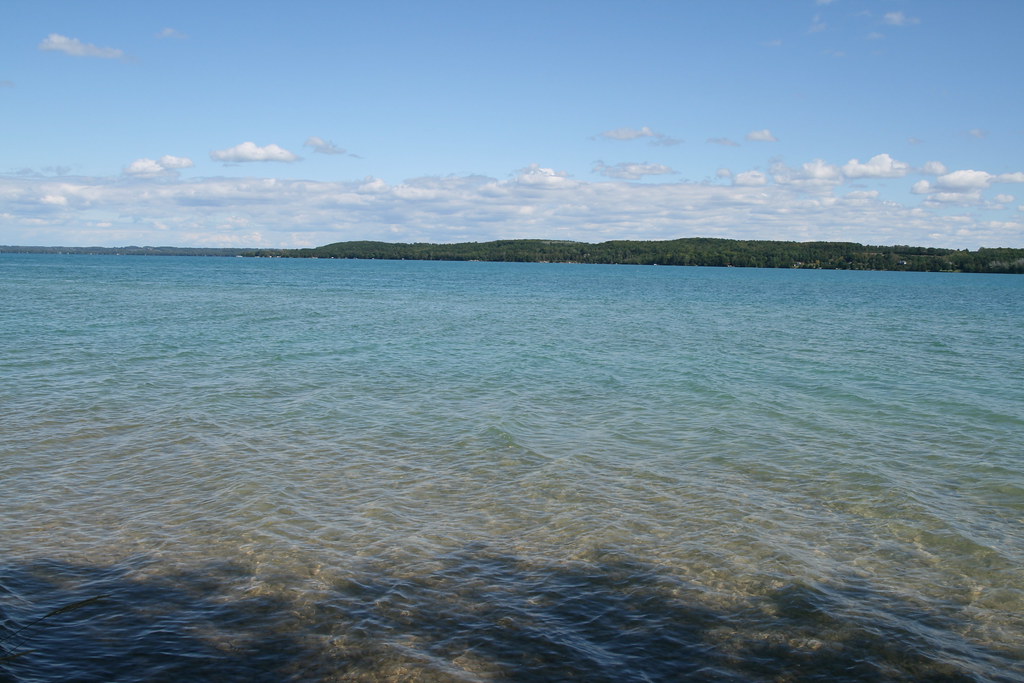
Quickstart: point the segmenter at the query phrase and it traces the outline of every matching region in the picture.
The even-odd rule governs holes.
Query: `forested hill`
[[[1024,273],[1024,249],[983,248],[976,251],[904,246],[872,246],[843,242],[810,242],[754,241],[707,238],[687,238],[667,241],[610,241],[596,244],[554,240],[506,240],[449,244],[410,244],[363,241],[340,242],[312,249],[252,251],[247,255],[285,257],[468,261],[545,262],[657,265],[921,271],[1008,273]]]

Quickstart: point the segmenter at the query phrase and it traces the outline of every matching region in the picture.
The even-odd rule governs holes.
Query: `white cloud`
[[[930,182],[926,180],[917,181],[912,187],[910,191],[914,194],[926,194],[932,191],[932,186]]]
[[[138,175],[142,176],[151,175],[156,175],[164,172],[165,169],[155,160],[148,158],[141,158],[132,162],[129,166],[125,168],[125,173],[131,175]]]
[[[611,140],[626,141],[634,140],[644,138],[651,138],[651,145],[670,146],[682,143],[683,141],[659,132],[653,131],[649,126],[644,126],[638,129],[625,127],[607,131],[600,133],[600,137]]]
[[[194,166],[193,160],[185,157],[178,157],[170,155],[164,155],[159,160],[159,164],[166,169],[175,169],[188,168]]]
[[[818,33],[823,31],[827,29],[827,24],[821,19],[820,15],[815,15],[813,18],[811,27],[808,29],[808,33]]]
[[[876,199],[880,193],[876,190],[872,190],[870,191],[854,191],[847,194],[844,198],[850,200],[863,200]]]
[[[929,195],[929,201],[945,203],[960,203],[971,204],[980,201],[982,192],[995,183],[1006,183],[1017,182],[1024,183],[1024,172],[1018,172],[994,175],[987,172],[970,169],[963,169],[939,175],[932,183],[926,180],[919,181],[912,186],[911,192],[915,194]],[[996,202],[1002,201],[997,197]]]
[[[910,170],[909,164],[895,160],[888,154],[884,153],[873,156],[867,163],[862,163],[857,159],[852,159],[842,167],[843,174],[848,178],[893,178],[905,176]]]
[[[980,199],[980,192],[935,192],[928,197],[928,203],[954,204],[976,204]]]
[[[64,52],[69,55],[79,57],[92,57],[112,59],[119,59],[125,56],[123,50],[106,47],[100,47],[82,42],[75,38],[70,38],[53,32],[38,45],[39,50]]]
[[[529,166],[519,170],[516,180],[519,184],[530,186],[547,187],[565,187],[576,183],[569,178],[569,173],[562,171],[557,171],[551,168],[542,167],[538,164],[534,163]]]
[[[767,142],[778,142],[777,138],[771,133],[769,129],[762,129],[760,130],[756,130],[749,132],[746,136],[746,140],[750,141]]]
[[[211,159],[228,163],[257,162],[273,161],[278,162],[293,162],[301,159],[297,155],[275,144],[271,144],[261,147],[252,142],[247,141],[233,147],[222,150],[217,150],[210,152]]]
[[[943,163],[936,161],[928,161],[923,166],[921,170],[922,173],[930,175],[942,175],[948,172],[947,168]]]
[[[810,190],[819,189],[826,189],[842,182],[843,178],[841,169],[820,159],[816,159],[801,165],[798,169],[790,168],[782,164],[775,164],[772,168],[773,177],[776,183],[784,185],[789,185]]]
[[[607,165],[601,161],[596,161],[593,167],[593,172],[612,178],[627,180],[636,180],[651,175],[663,175],[676,173],[673,169],[663,164],[649,163],[621,162],[612,166]]]
[[[820,159],[817,159],[803,164],[801,168],[802,172],[802,177],[809,180],[834,182],[840,180],[840,170],[835,166],[827,163]]]
[[[982,139],[988,136],[988,131],[979,128],[975,128],[968,131],[968,134],[975,138]]]
[[[763,172],[752,170],[736,174],[733,180],[733,185],[742,187],[745,186],[749,187],[766,185],[768,179]]]
[[[170,155],[165,155],[158,160],[146,158],[141,158],[134,161],[124,170],[125,174],[142,177],[162,175],[179,169],[192,167],[194,164],[191,159],[184,157],[178,157]]]
[[[374,177],[338,182],[260,178],[182,178],[170,172],[154,183],[124,182],[123,178],[0,176],[0,242],[18,244],[134,244],[308,246],[353,239],[448,242],[526,237],[596,241],[611,239],[667,239],[690,236],[714,236],[748,239],[822,240],[952,247],[1024,246],[1024,226],[987,213],[994,210],[992,203],[973,199],[979,185],[1024,181],[1024,172],[998,175],[945,174],[920,188],[928,199],[908,206],[883,198],[877,190],[845,189],[841,168],[816,159],[792,170],[777,164],[770,172],[720,170],[718,178],[734,178],[734,183],[579,181],[554,168],[533,164],[502,180],[478,176],[428,177],[393,184]],[[139,165],[153,170],[176,164],[162,157]],[[945,207],[951,203],[971,206],[953,217]]]
[[[740,144],[728,138],[719,137],[717,138],[708,138],[706,141],[707,143],[716,144],[724,146],[738,147]]]
[[[888,25],[897,26],[901,26],[914,25],[920,23],[920,19],[916,17],[908,17],[901,11],[887,12],[883,18],[883,22]]]
[[[993,179],[992,175],[984,171],[968,170],[958,170],[938,177],[935,182],[936,187],[954,192],[969,192],[982,189],[987,188]]]
[[[999,194],[994,197],[994,201],[1003,204],[1007,204],[1015,201],[1015,196],[1007,194]]]
[[[304,146],[313,148],[314,153],[318,153],[332,155],[343,155],[347,153],[347,150],[339,147],[332,142],[316,136],[309,136],[305,142]]]

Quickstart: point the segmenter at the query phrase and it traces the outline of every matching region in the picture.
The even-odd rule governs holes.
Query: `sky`
[[[949,247],[1024,247],[1024,2],[1017,0],[627,0],[209,1],[5,0],[0,15],[0,244],[54,246],[309,247],[341,241],[454,242],[533,238],[587,241],[710,237]]]

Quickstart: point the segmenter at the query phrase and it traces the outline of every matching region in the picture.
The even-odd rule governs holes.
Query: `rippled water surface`
[[[1024,276],[1001,276],[526,264],[6,255],[0,257],[0,485],[3,546],[0,568],[0,679],[22,681],[295,680],[463,681],[874,680],[1012,681],[1024,678]]]

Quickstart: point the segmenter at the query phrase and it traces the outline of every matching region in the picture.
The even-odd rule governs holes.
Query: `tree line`
[[[526,239],[446,244],[363,241],[340,242],[309,249],[252,250],[243,254],[249,256],[315,258],[470,261],[534,262],[735,267],[994,273],[1024,273],[1024,249],[982,248],[975,251],[900,245],[877,246],[846,242],[799,242],[705,238],[684,238],[664,241],[637,241],[617,240],[593,244],[573,241]]]

